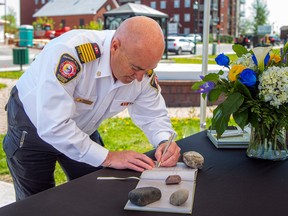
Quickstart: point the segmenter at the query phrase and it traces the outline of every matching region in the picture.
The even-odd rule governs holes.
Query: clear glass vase
[[[267,129],[264,125],[259,125],[259,127],[257,128],[252,127],[251,130],[250,142],[246,153],[248,157],[252,158],[272,160],[275,161],[284,160],[288,158],[288,152],[286,144],[286,132],[284,129],[280,129],[275,126],[275,127],[271,129]]]

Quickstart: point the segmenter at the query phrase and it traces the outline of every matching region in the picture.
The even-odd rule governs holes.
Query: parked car
[[[248,50],[251,46],[251,41],[249,37],[247,36],[240,35],[240,37],[236,38],[235,38],[234,42],[235,44],[239,44],[243,46],[248,48]]]
[[[202,40],[202,38],[200,34],[188,34],[184,36],[187,37],[191,40],[194,41],[195,41],[196,38],[196,42],[201,42]]]
[[[175,36],[168,36],[167,40],[168,46],[168,50],[169,52],[173,52],[177,54],[178,55],[182,54],[182,52],[191,52],[189,53],[193,54],[195,45],[192,41],[185,37]]]

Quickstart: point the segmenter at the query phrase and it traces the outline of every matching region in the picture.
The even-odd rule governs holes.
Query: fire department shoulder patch
[[[65,84],[74,79],[81,70],[79,63],[70,55],[66,53],[64,53],[61,57],[58,64],[57,69],[55,74],[57,78],[61,83]]]
[[[154,89],[158,90],[158,84],[159,86],[158,81],[158,76],[157,78],[156,74],[153,74],[151,79],[150,82],[151,87],[156,88]]]
[[[84,63],[92,61],[100,57],[101,55],[101,53],[99,47],[97,43],[85,43],[87,44],[82,44],[78,46],[75,47],[77,53],[81,63],[83,64]]]

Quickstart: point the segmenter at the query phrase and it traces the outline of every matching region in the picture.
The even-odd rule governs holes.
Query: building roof
[[[82,15],[87,15],[96,14],[99,9],[108,1],[106,0],[51,0],[46,4],[39,10],[35,13],[34,12],[33,17],[40,17],[59,16]]]
[[[145,15],[149,17],[168,17],[168,15],[152,8],[145,5],[132,3],[128,3],[105,13],[104,12],[104,16],[125,15],[132,15],[130,14],[137,16],[141,15]]]

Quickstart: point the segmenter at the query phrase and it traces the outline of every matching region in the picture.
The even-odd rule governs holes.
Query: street
[[[20,65],[17,65],[13,64],[13,49],[17,49],[18,48],[11,45],[6,45],[0,44],[0,71],[13,70],[20,70]],[[232,48],[232,44],[217,44],[216,47],[216,54],[223,53],[229,53],[233,52]],[[37,55],[41,50],[41,49],[32,48],[28,48],[29,58],[29,65]],[[176,55],[173,53],[168,53],[168,58],[190,58],[194,56],[195,56],[194,54],[186,53],[182,55]],[[196,48],[196,56],[200,55],[202,55],[203,44],[197,44]],[[208,50],[208,54],[211,55],[212,53],[212,44],[209,44]],[[23,65],[23,69],[27,68],[29,66],[27,65]]]

